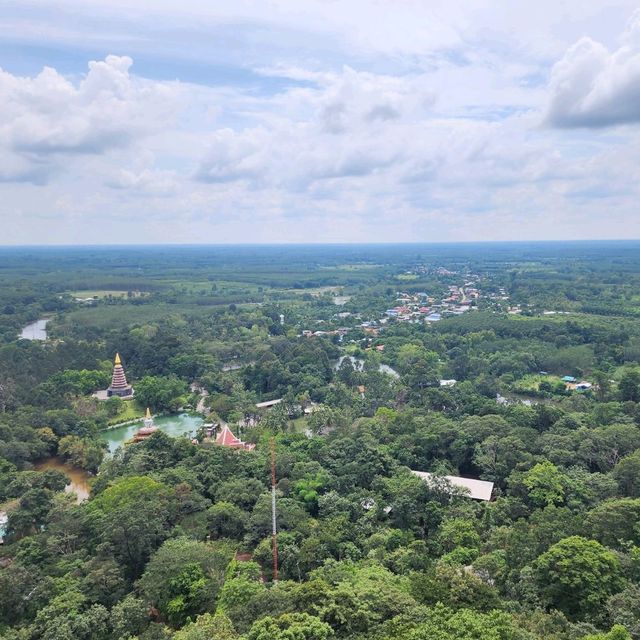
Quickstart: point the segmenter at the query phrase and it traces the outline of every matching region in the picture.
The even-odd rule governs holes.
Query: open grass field
[[[75,326],[106,328],[116,328],[141,324],[147,324],[164,318],[186,314],[191,315],[205,315],[209,312],[207,307],[195,305],[157,303],[153,305],[99,306],[79,309],[67,313],[54,321],[59,329],[64,332],[66,328],[71,329]]]
[[[109,419],[108,424],[109,426],[123,422],[144,417],[145,409],[138,405],[138,403],[134,400],[129,400],[124,402],[123,411],[113,418]]]
[[[158,283],[162,288],[167,288],[177,290],[190,294],[213,294],[220,295],[246,293],[247,294],[257,294],[265,288],[257,284],[217,279],[200,280],[178,279],[173,278],[159,280]]]
[[[513,389],[523,392],[530,391],[538,391],[540,383],[544,381],[548,382],[553,386],[562,381],[559,376],[550,374],[546,375],[536,374],[529,374],[518,380],[512,384]]]

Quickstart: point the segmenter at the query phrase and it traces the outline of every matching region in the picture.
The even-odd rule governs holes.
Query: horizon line
[[[553,243],[558,244],[616,243],[631,243],[640,242],[640,238],[612,238],[610,239],[549,239],[527,240],[462,240],[402,241],[382,242],[376,241],[338,242],[248,242],[202,243],[189,242],[181,243],[162,242],[152,243],[138,243],[134,242],[120,243],[77,243],[73,244],[55,243],[11,244],[0,244],[0,249],[63,248],[80,248],[87,247],[94,248],[98,247],[107,248],[133,247],[288,247],[355,246],[377,246],[460,245],[520,244],[524,245]]]

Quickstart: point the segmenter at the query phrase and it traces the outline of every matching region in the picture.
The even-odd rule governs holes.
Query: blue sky
[[[387,0],[248,1],[151,0],[61,0],[0,2],[0,244],[45,243],[430,242],[439,241],[640,238],[640,12],[633,2],[527,2]]]

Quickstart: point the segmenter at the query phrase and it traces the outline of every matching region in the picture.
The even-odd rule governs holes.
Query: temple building
[[[132,385],[128,384],[119,354],[116,352],[111,384],[107,390],[107,397],[117,396],[125,399],[133,397],[134,391]]]
[[[225,425],[215,441],[216,444],[232,448],[248,450],[253,450],[256,445],[251,443],[246,443],[242,441],[233,434],[227,425]]]
[[[151,413],[148,407],[146,413],[143,423],[143,427],[133,436],[133,442],[139,442],[147,438],[153,434],[158,428],[154,423]]]

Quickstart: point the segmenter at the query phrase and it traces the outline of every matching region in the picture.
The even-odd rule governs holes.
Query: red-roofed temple
[[[115,357],[111,384],[107,390],[107,397],[117,396],[123,398],[128,398],[132,397],[134,392],[132,386],[128,384],[126,378],[119,354],[117,353]]]
[[[255,448],[255,444],[243,442],[233,434],[227,425],[225,425],[215,441],[216,444],[232,448],[240,448],[246,450],[252,450]]]

